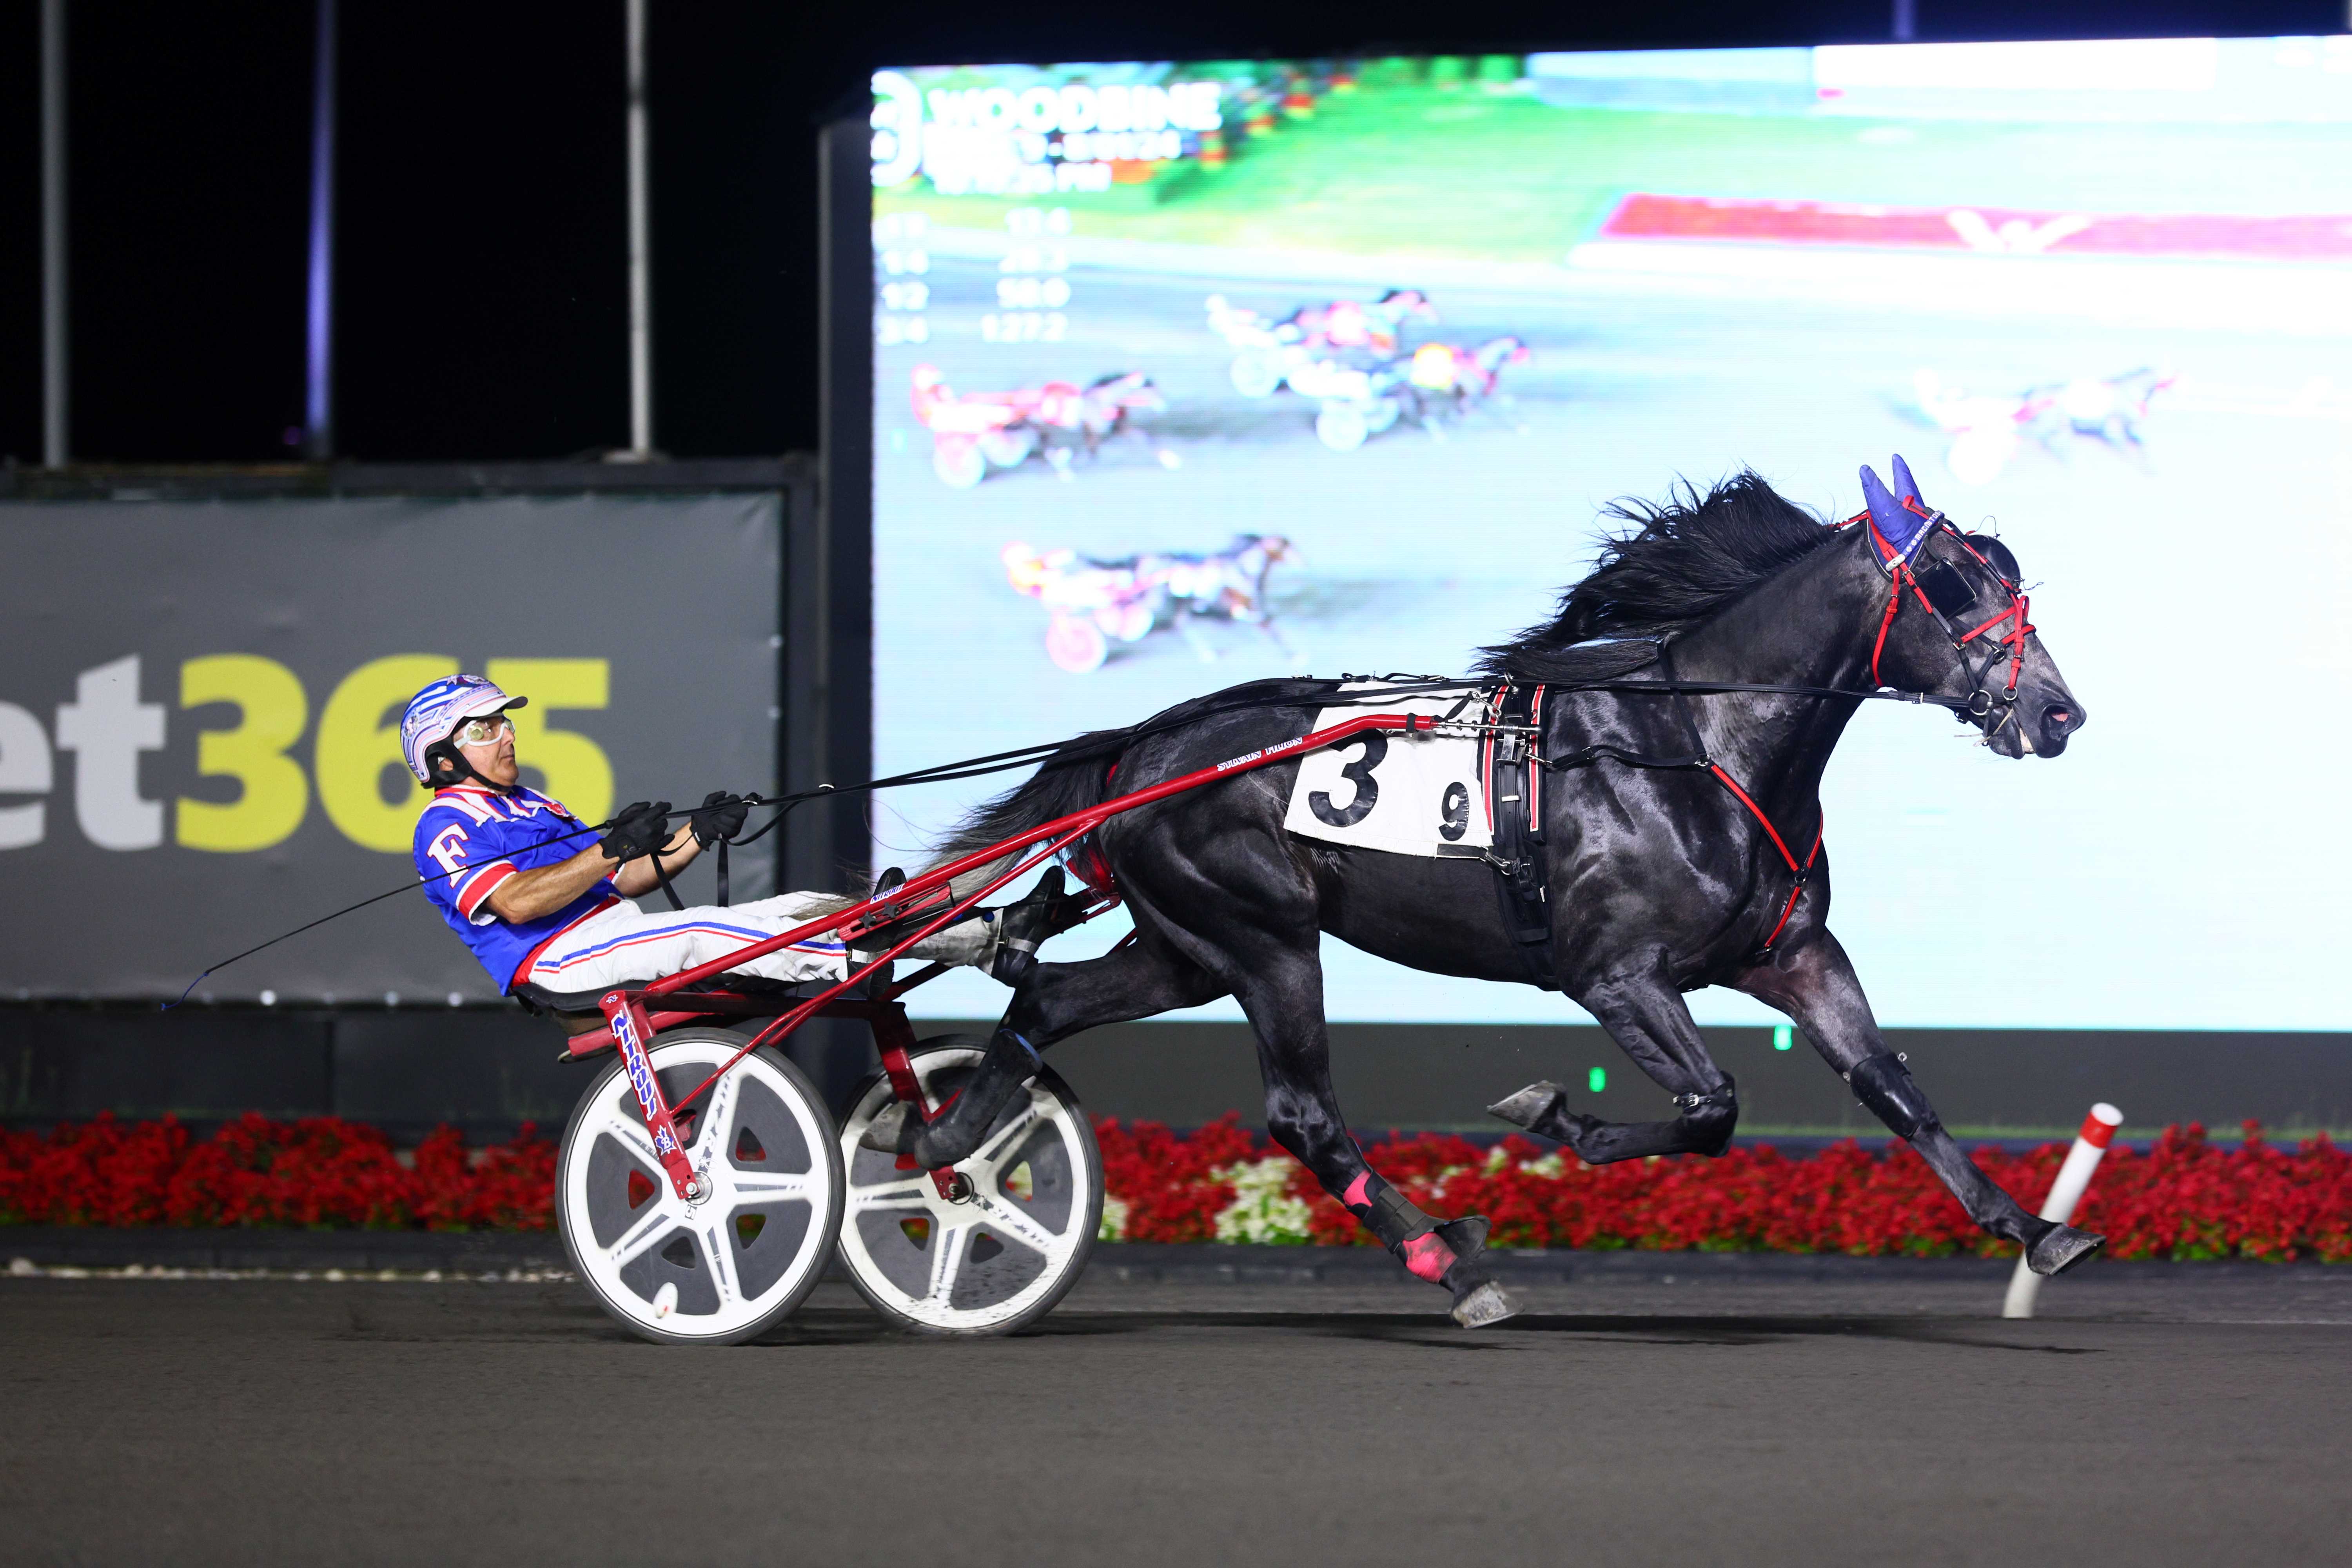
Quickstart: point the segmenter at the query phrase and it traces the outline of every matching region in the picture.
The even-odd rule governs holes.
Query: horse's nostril
[[[2063,726],[2072,723],[2073,715],[2067,709],[2058,708],[2050,710],[2048,716],[2049,721],[2055,725]]]

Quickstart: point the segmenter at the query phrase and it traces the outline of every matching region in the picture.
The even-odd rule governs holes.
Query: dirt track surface
[[[1528,1314],[1479,1335],[1454,1330],[1420,1288],[1089,1281],[1033,1336],[950,1343],[897,1338],[831,1285],[769,1342],[730,1351],[660,1350],[621,1334],[573,1285],[0,1279],[0,1561],[34,1563],[391,1562],[1088,1563],[1558,1562],[1587,1563],[2161,1563],[2330,1559],[2340,1550],[2352,1394],[2352,1279],[2050,1289],[2053,1310],[2102,1314],[2002,1323],[1976,1279],[1695,1280],[1528,1288]]]

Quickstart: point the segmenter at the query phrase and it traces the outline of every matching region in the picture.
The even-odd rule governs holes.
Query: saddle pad
[[[1288,805],[1284,826],[1296,836],[1354,847],[1422,857],[1480,858],[1494,842],[1480,780],[1477,740],[1469,734],[1371,731],[1304,756]],[[1400,696],[1393,702],[1320,710],[1313,725],[1318,730],[1373,711],[1408,713],[1440,719],[1459,706],[1459,720],[1476,717],[1480,702],[1463,703],[1461,691]],[[1343,685],[1343,692],[1377,692],[1386,689],[1381,682]]]

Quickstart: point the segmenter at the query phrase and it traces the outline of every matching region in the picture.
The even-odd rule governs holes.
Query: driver
[[[646,914],[633,900],[741,829],[749,805],[715,791],[673,831],[668,803],[635,803],[619,812],[601,838],[552,798],[520,785],[514,728],[507,711],[528,704],[478,675],[458,675],[432,682],[410,700],[400,726],[404,757],[412,773],[434,793],[414,832],[414,859],[428,898],[506,994],[527,984],[545,993],[595,994],[618,984],[636,984],[700,965],[845,906],[845,900],[813,892],[792,892],[742,905]],[[908,950],[919,960],[978,966],[1007,984],[1021,978],[1065,899],[1044,883],[1028,897],[938,931]],[[844,979],[850,956],[841,941],[811,937],[743,964],[742,973],[785,982]]]

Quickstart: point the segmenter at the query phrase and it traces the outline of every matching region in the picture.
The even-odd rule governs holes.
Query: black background
[[[344,0],[342,10],[337,443],[340,454],[377,460],[559,457],[626,444],[624,10],[621,1]],[[654,0],[650,9],[656,445],[677,456],[813,449],[818,439],[815,124],[830,112],[862,112],[864,79],[877,64],[1510,50],[1519,47],[1883,41],[1891,14],[1886,0],[1649,7],[1507,1],[1465,9],[1381,0],[1306,9],[1223,0],[1150,5],[817,5]],[[195,5],[69,0],[74,457],[89,462],[284,460],[301,417],[312,7],[302,0]],[[0,7],[0,460],[38,461],[40,434],[38,5],[10,0]],[[2346,25],[2338,0],[1918,3],[1921,38],[2328,33]]]

